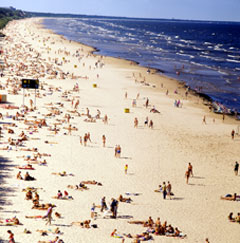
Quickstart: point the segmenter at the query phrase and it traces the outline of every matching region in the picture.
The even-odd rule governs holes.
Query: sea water
[[[99,54],[128,59],[138,62],[140,65],[158,69],[167,76],[172,77],[184,82],[193,89],[205,94],[217,101],[232,109],[236,109],[240,113],[240,22],[234,22],[185,21],[181,20],[143,19],[104,17],[99,17],[86,16],[79,18],[66,18],[44,19],[44,26],[66,37],[67,39],[77,41],[97,48]]]

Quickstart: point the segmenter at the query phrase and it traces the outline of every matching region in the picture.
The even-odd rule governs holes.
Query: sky
[[[4,7],[12,6],[18,9],[27,11],[40,12],[65,13],[95,15],[112,16],[131,17],[154,18],[177,19],[200,20],[236,21],[240,22],[240,0],[36,0],[38,1],[30,0],[0,0],[0,6]]]

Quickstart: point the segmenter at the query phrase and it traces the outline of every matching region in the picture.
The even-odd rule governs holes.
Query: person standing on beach
[[[153,121],[151,119],[149,123],[149,128],[153,129]]]
[[[234,170],[236,177],[238,175],[239,165],[240,164],[236,161],[235,163]]]
[[[148,126],[148,117],[146,117],[144,124],[144,126]]]
[[[118,201],[113,198],[112,197],[112,202],[110,206],[111,207],[112,217],[113,218],[115,218],[116,220],[117,216],[117,213]]]
[[[232,140],[234,140],[235,132],[235,130],[232,130],[231,134]]]
[[[162,190],[163,192],[163,199],[165,200],[166,199],[167,191],[167,187],[165,182],[163,182]]]
[[[168,182],[167,188],[166,186],[167,195],[170,199],[171,201],[171,193],[172,187],[169,181]]]
[[[206,124],[206,116],[204,114],[202,123],[205,124]]]
[[[101,200],[101,212],[103,212],[103,210],[107,210],[107,207],[105,195]]]
[[[128,168],[128,164],[126,164],[125,167],[125,174],[127,174]]]
[[[138,120],[135,116],[134,123],[134,128],[137,128],[138,126]]]
[[[12,230],[8,230],[7,232],[9,235],[9,241],[7,242],[11,243],[15,243],[14,236],[14,234],[10,231]]]
[[[106,141],[106,137],[107,136],[103,135],[102,136],[103,147],[105,147]]]
[[[146,108],[148,108],[149,103],[149,99],[147,98],[145,105]]]

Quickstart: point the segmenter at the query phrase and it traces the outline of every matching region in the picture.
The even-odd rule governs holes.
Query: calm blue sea
[[[95,17],[88,16],[80,18],[68,19],[60,18],[44,20],[45,26],[59,34],[63,35],[68,39],[74,40],[94,47],[98,49],[100,54],[133,60],[137,62],[141,65],[156,68],[163,71],[166,76],[173,77],[181,81],[185,81],[191,88],[208,95],[213,99],[225,105],[230,108],[240,111],[240,23],[226,22],[213,22],[191,21],[141,19],[100,17]]]

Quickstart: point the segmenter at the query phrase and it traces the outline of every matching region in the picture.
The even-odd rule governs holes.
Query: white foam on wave
[[[240,63],[240,60],[228,59],[226,59],[227,61],[236,63]]]

